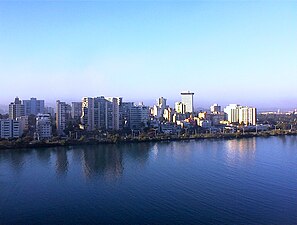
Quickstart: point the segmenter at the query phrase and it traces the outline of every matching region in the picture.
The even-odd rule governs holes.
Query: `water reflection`
[[[102,176],[107,179],[115,179],[121,177],[124,169],[122,160],[123,156],[122,150],[118,149],[115,145],[107,145],[105,146],[99,146],[98,149],[89,147],[83,149],[82,159],[83,171],[86,178],[90,178],[94,177],[98,175]]]
[[[230,140],[226,142],[225,143],[226,147],[227,161],[229,164],[233,164],[238,162],[239,161],[244,161],[248,162],[253,160],[255,158],[256,146],[256,138],[246,138],[248,139]]]
[[[56,150],[56,171],[57,175],[66,175],[68,170],[68,166],[67,149],[65,148],[59,148],[57,149]]]
[[[119,147],[124,150],[123,151],[125,154],[126,155],[130,157],[132,162],[143,167],[147,162],[149,160],[150,152],[152,149],[154,145],[150,143],[140,143],[138,144],[127,144],[120,146]]]
[[[51,150],[49,149],[36,149],[35,152],[37,157],[39,161],[46,165],[50,163],[51,155]]]
[[[25,151],[20,151],[9,150],[0,152],[0,162],[5,162],[9,163],[9,167],[13,169],[11,170],[18,174],[22,172],[24,168],[25,161],[26,161],[25,157],[27,152],[30,154],[31,154],[32,150],[28,151],[24,152]]]

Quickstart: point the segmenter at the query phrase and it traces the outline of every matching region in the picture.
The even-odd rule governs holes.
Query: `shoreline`
[[[293,131],[287,130],[281,131],[277,131],[269,131],[254,133],[239,133],[217,134],[201,134],[189,136],[187,137],[183,136],[179,137],[173,136],[168,136],[146,137],[140,137],[128,139],[122,138],[112,140],[104,139],[106,140],[92,139],[84,140],[84,141],[68,139],[65,140],[61,139],[57,141],[38,141],[29,142],[11,141],[0,141],[0,150],[6,150],[36,148],[62,147],[79,146],[109,144],[136,143],[147,143],[166,142],[179,141],[202,140],[208,139],[213,140],[228,140],[248,138],[257,137],[262,137],[285,136],[293,136],[297,135],[297,131]],[[5,142],[5,144],[2,143]]]

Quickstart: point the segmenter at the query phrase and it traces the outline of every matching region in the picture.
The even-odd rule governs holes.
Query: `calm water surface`
[[[163,143],[150,143],[73,147],[21,150],[0,151],[0,224],[172,224],[297,224],[297,137],[271,137],[269,138],[256,138],[237,140],[209,140]]]

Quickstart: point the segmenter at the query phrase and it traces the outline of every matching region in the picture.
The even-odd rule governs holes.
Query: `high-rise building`
[[[82,102],[72,102],[71,109],[71,118],[76,121],[80,120],[80,119],[82,115]]]
[[[90,131],[98,129],[114,130],[118,130],[122,128],[121,115],[121,110],[122,98],[106,98],[103,96],[99,97],[93,98],[83,98],[82,103],[81,129],[84,129]]]
[[[0,138],[6,139],[13,138],[19,138],[20,136],[20,128],[19,121],[18,121],[11,119],[1,119],[0,122]]]
[[[240,105],[236,104],[229,104],[224,110],[224,111],[227,115],[228,118],[226,119],[231,123],[238,123],[239,121],[239,111]]]
[[[121,118],[122,124],[122,128],[130,128],[130,113],[131,109],[134,105],[134,102],[122,102],[122,109]]]
[[[52,131],[51,120],[51,116],[48,114],[38,114],[36,118],[36,137],[38,140],[49,139],[52,137]]]
[[[94,106],[94,98],[84,97],[82,100],[82,110],[81,123],[81,127],[82,129],[90,131],[95,129],[94,114],[95,107]]]
[[[182,92],[181,95],[182,99],[182,103],[186,106],[186,113],[193,113],[194,111],[193,101],[193,97],[194,93],[189,91],[185,92]]]
[[[25,115],[24,109],[24,105],[23,105],[21,100],[17,97],[16,97],[14,102],[10,103],[9,106],[9,118],[15,120],[16,120],[17,117],[20,117]]]
[[[122,128],[121,120],[120,120],[121,118],[120,113],[121,115],[122,98],[120,97],[107,97],[109,98],[105,98],[111,103],[112,111],[112,115],[111,119],[112,121],[111,126],[110,128],[114,130],[120,130],[118,129]]]
[[[154,110],[153,115],[158,118],[163,116],[165,108],[166,108],[166,101],[168,100],[163,97],[161,97],[156,100],[156,105],[154,105],[153,112]]]
[[[239,110],[239,123],[242,123],[246,125],[256,125],[257,121],[257,112],[256,108],[248,107],[241,107]]]
[[[57,131],[59,135],[62,135],[64,131],[66,128],[67,118],[68,120],[67,116],[69,109],[69,108],[65,102],[60,102],[62,101],[58,100],[56,102],[56,125]]]
[[[228,117],[228,121],[231,123],[242,123],[246,125],[256,125],[257,119],[257,112],[256,108],[250,107],[245,106],[245,107],[235,104],[229,104],[224,110]]]
[[[180,114],[185,114],[186,112],[186,105],[184,103],[180,102],[176,102],[175,105],[175,111]]]
[[[40,113],[44,113],[44,100],[37,100],[36,98],[32,98],[29,100],[23,100],[24,109],[26,117],[27,116],[32,115],[36,115]]]
[[[130,112],[130,129],[139,129],[142,127],[147,126],[148,120],[149,122],[149,117],[150,111],[149,107],[142,105],[137,105],[139,106],[135,106],[131,107]]]
[[[166,121],[171,122],[173,121],[174,110],[172,108],[168,107],[164,109],[163,117]]]

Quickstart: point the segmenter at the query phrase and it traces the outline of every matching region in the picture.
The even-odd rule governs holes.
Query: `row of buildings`
[[[152,107],[146,106],[141,103],[137,105],[132,102],[124,102],[121,97],[85,97],[79,102],[72,102],[71,105],[57,99],[55,109],[49,107],[45,107],[44,100],[38,100],[34,98],[22,101],[17,97],[9,106],[9,119],[0,120],[0,138],[13,138],[20,137],[28,127],[28,119],[30,115],[36,120],[34,126],[35,130],[35,139],[44,139],[51,138],[53,134],[53,124],[58,136],[65,135],[65,131],[69,123],[77,124],[82,131],[111,130],[117,131],[122,129],[139,130],[145,127],[150,127],[167,130],[171,127],[176,127],[185,128],[189,126],[198,126],[206,128],[216,126],[232,124],[255,125],[257,121],[257,113],[256,108],[231,104],[222,111],[218,104],[211,105],[210,111],[195,112],[194,108],[193,99],[194,93],[189,91],[181,92],[181,101],[175,103],[172,109],[167,103],[167,99],[163,97],[158,98],[155,105]]]

